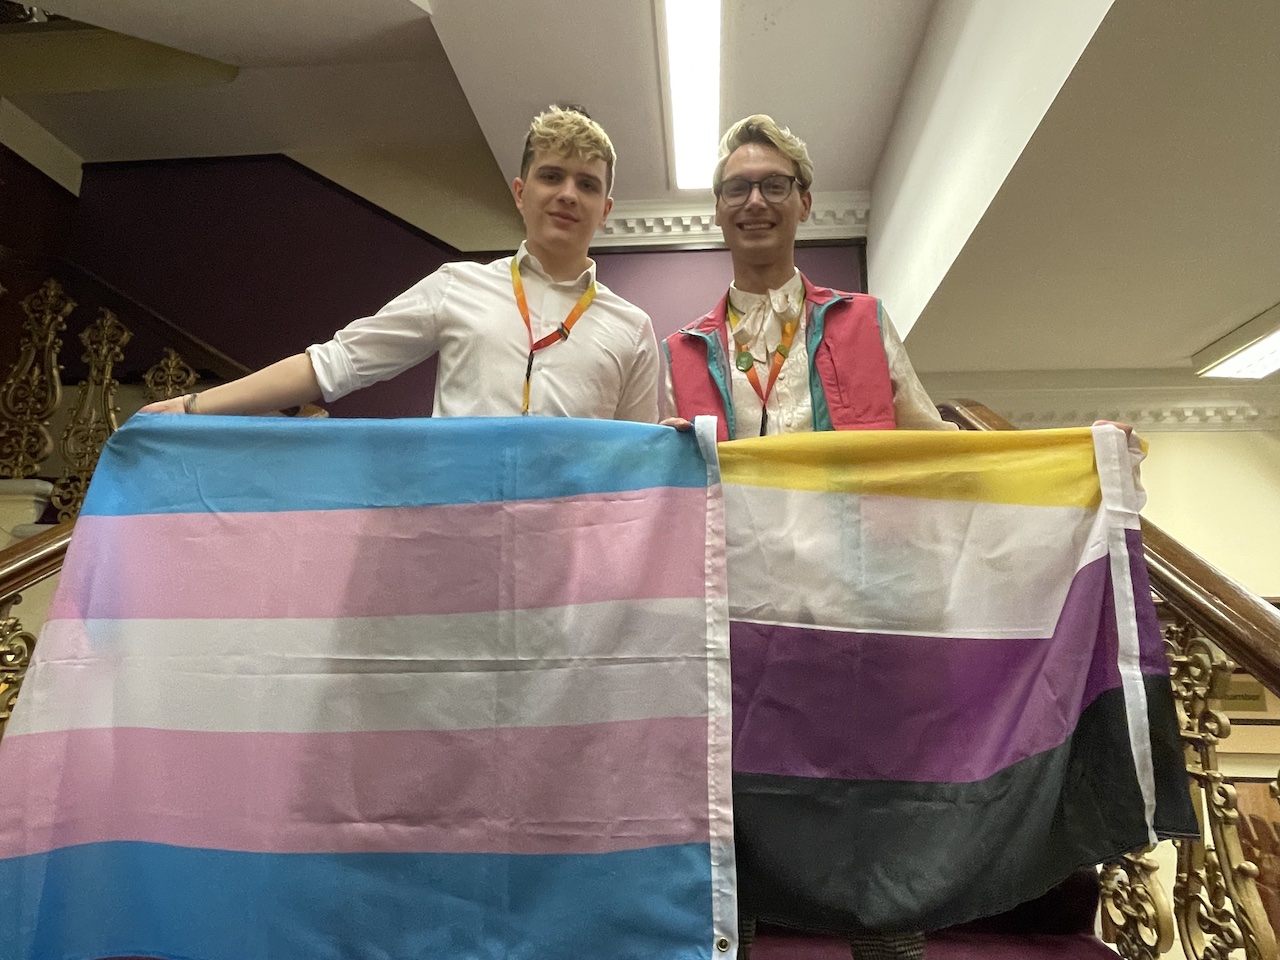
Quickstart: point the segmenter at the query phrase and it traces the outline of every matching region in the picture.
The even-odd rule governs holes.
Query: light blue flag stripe
[[[713,951],[710,854],[706,843],[589,855],[412,854],[264,854],[185,848],[134,842],[94,843],[0,862],[0,957],[49,960],[141,955],[179,960],[384,960],[389,957],[470,960],[645,958],[651,960],[709,958]]]
[[[413,506],[540,499],[665,487],[705,487],[708,471],[693,434],[648,424],[554,418],[351,420],[290,420],[279,418],[143,415],[132,418],[107,443],[82,511],[86,515],[247,512]]]

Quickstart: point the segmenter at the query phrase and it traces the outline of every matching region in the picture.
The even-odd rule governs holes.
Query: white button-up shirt
[[[366,385],[387,379],[439,353],[433,412],[438,417],[519,415],[530,340],[514,299],[509,256],[486,265],[466,262],[447,264],[397,297],[373,316],[355,320],[326,343],[307,348],[324,399],[330,402]],[[646,313],[597,282],[597,296],[573,328],[570,337],[536,352],[531,375],[530,414],[656,422],[659,361],[652,325]],[[595,262],[575,280],[555,282],[522,243],[516,255],[529,308],[534,341],[557,329],[595,277]]]
[[[813,431],[806,332],[807,324],[803,280],[798,270],[789,282],[767,294],[755,294],[730,286],[729,301],[748,334],[762,390],[767,387],[769,363],[781,339],[784,319],[799,316],[800,325],[768,401],[768,422],[766,431],[768,435]],[[943,421],[915,373],[903,345],[887,315],[882,315],[881,332],[892,384],[895,418],[898,429],[955,429],[955,425]],[[738,347],[730,330],[731,389],[736,421],[736,438],[754,437],[760,434],[761,402],[746,375],[735,364]],[[674,415],[674,398],[668,388],[668,413]]]

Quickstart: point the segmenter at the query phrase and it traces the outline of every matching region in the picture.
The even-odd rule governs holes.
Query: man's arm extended
[[[256,414],[269,413],[315,401],[321,397],[321,391],[309,356],[302,352],[238,379],[209,389],[194,396],[194,401],[185,396],[149,404],[141,408],[140,413]]]

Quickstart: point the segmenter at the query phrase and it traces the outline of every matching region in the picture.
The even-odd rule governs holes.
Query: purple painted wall
[[[652,318],[656,335],[661,339],[709,311],[725,293],[733,277],[730,255],[725,249],[700,251],[602,252],[594,254],[600,279],[615,292],[646,310]],[[813,282],[842,290],[860,292],[865,290],[859,246],[834,246],[830,247],[801,247],[796,249],[796,264]]]
[[[458,253],[280,156],[86,166],[69,258],[180,326],[254,369],[328,338],[352,318],[374,312],[396,295]],[[424,365],[328,407],[337,416],[421,416],[430,411],[435,364]]]
[[[86,166],[69,258],[156,312],[254,369],[327,339],[353,318],[370,314],[438,266],[463,255],[281,156]],[[710,310],[725,290],[733,275],[727,251],[600,252],[597,256],[601,281],[651,314],[659,338]],[[431,362],[328,406],[333,416],[420,416],[430,413],[435,364]],[[799,248],[796,264],[817,283],[849,290],[864,289],[859,246]]]
[[[76,202],[75,196],[0,143],[0,245],[39,265],[45,257],[62,256],[71,230]],[[20,306],[20,300],[38,287],[44,278],[44,267],[23,265],[0,254],[0,288],[5,288],[9,295],[0,297],[0,379],[4,378],[19,358],[22,326],[27,319]]]
[[[71,229],[76,203],[76,196],[0,143],[0,243],[21,255],[33,257],[63,255]]]

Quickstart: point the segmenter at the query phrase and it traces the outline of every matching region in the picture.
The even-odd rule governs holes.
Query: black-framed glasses
[[[719,195],[727,206],[735,207],[746,204],[754,188],[759,187],[762,198],[769,203],[774,204],[783,202],[790,196],[795,185],[799,183],[799,178],[793,175],[773,174],[759,180],[751,180],[736,177],[724,180],[721,185]]]

